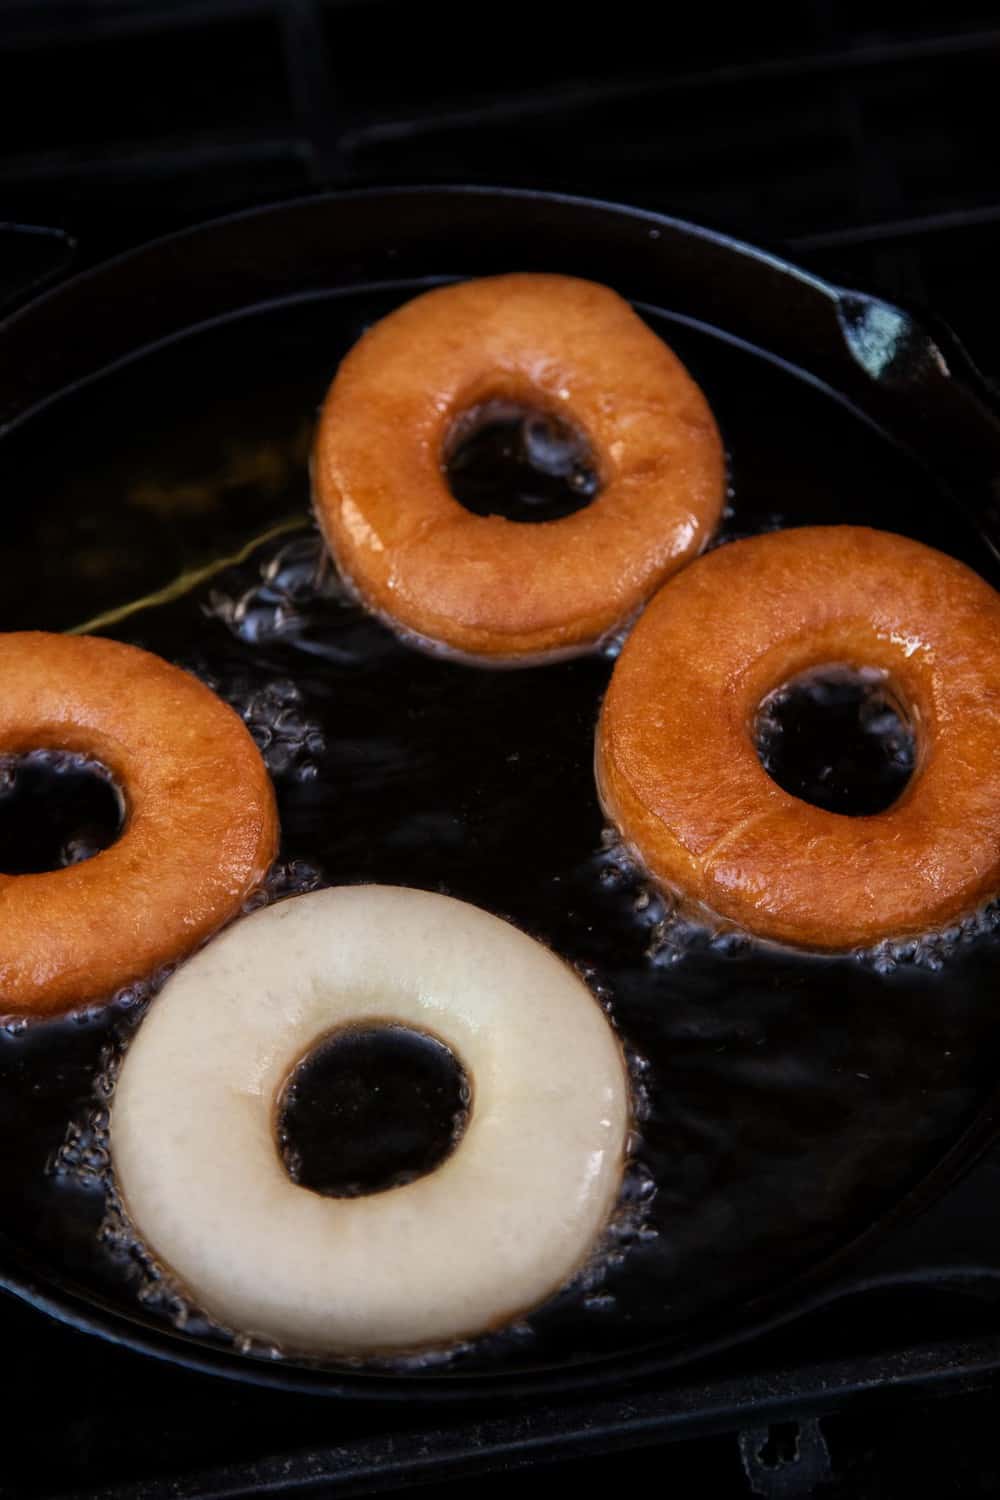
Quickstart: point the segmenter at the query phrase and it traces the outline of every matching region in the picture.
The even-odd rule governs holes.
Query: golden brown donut
[[[53,872],[0,877],[0,1013],[56,1013],[99,998],[187,954],[238,911],[246,895],[261,880],[275,853],[278,828],[273,789],[259,753],[239,717],[193,676],[140,649],[103,638],[26,632],[0,635],[0,755],[11,756],[40,748],[76,752],[99,761],[112,773],[125,799],[125,824],[118,841],[91,859]]]
[[[892,936],[913,935],[968,912],[1000,887],[1000,596],[963,564],[911,540],[863,527],[807,527],[732,543],[708,555],[661,591],[630,636],[615,668],[598,728],[596,770],[603,806],[655,879],[764,938],[820,949],[845,949]],[[914,724],[917,742],[916,770],[900,798],[885,812],[856,818],[819,809],[783,791],[763,770],[754,745],[755,718],[765,695],[807,669],[833,663],[881,669]]]
[[[557,275],[515,274],[458,283],[420,295],[371,328],[343,361],[323,406],[314,451],[313,490],[318,521],[342,572],[369,606],[418,642],[504,663],[586,648],[633,614],[660,583],[704,547],[720,515],[725,489],[724,454],[710,408],[679,360],[616,293],[596,283]],[[603,488],[592,504],[562,519],[528,525],[469,512],[451,495],[444,467],[445,447],[458,417],[494,398],[517,403],[575,423],[588,437]]]

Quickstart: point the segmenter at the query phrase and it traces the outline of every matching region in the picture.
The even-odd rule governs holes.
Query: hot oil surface
[[[37,873],[56,870],[92,857],[112,844],[120,834],[124,820],[124,798],[104,765],[68,753],[39,750],[18,757],[0,758],[0,873],[10,875]]]
[[[857,670],[841,665],[830,665],[801,675],[770,693],[759,708],[754,733],[760,761],[773,780],[790,794],[829,811],[851,816],[874,815],[894,805],[909,783],[916,760],[915,731],[882,672],[873,669]]]
[[[294,1182],[325,1196],[348,1198],[376,1193],[412,1182],[436,1169],[453,1150],[464,1132],[471,1094],[467,1077],[449,1048],[435,1038],[400,1024],[346,1028],[332,1035],[300,1061],[286,1083],[277,1108],[277,1134],[285,1167]]]
[[[943,967],[810,957],[723,939],[673,940],[661,904],[604,833],[592,777],[593,727],[613,663],[601,655],[524,671],[484,671],[415,652],[345,598],[321,565],[318,541],[306,533],[290,544],[279,542],[171,604],[134,613],[114,633],[200,669],[247,717],[267,753],[280,801],[285,857],[313,862],[326,882],[382,881],[443,890],[506,915],[574,962],[606,993],[622,1037],[643,1057],[648,1104],[637,1155],[642,1206],[613,1227],[598,1287],[586,1277],[529,1318],[517,1333],[489,1338],[455,1355],[456,1367],[487,1370],[575,1361],[680,1334],[693,1338],[709,1314],[726,1316],[754,1292],[775,1288],[877,1218],[920,1178],[974,1117],[998,1074],[1000,1019],[993,998],[997,939],[946,937],[927,957]],[[816,388],[724,341],[653,319],[708,391],[731,453],[735,502],[727,535],[811,522],[860,521],[917,535],[976,564],[982,554],[923,474],[857,417]],[[166,471],[209,472],[200,436],[213,424],[214,446],[280,443],[321,396],[339,354],[367,322],[403,298],[400,292],[274,311],[176,345],[95,388],[36,419],[49,446],[87,430],[81,485],[96,496],[115,450],[107,412],[119,423],[140,405],[147,414],[143,463],[160,454]],[[122,1016],[112,1011],[83,1025],[71,1021],[2,1040],[0,1130],[19,1145],[0,1164],[0,1212],[11,1236],[41,1264],[135,1313],[138,1280],[98,1242],[102,1195],[78,1171],[46,1176],[45,1165],[92,1103],[91,1083]],[[272,507],[290,513],[302,502],[303,475],[290,463]],[[126,453],[120,484],[110,486],[110,526],[131,492]],[[77,580],[77,619],[110,602],[102,584],[85,598]],[[55,473],[54,514],[69,506],[70,491]],[[165,505],[162,525],[184,535],[184,516]],[[40,609],[16,623],[56,624]]]
[[[584,434],[556,416],[507,401],[490,400],[462,414],[452,430],[443,456],[446,475],[452,493],[466,509],[481,515],[500,515],[519,523],[553,521],[574,513],[592,501],[601,490],[597,467]]]

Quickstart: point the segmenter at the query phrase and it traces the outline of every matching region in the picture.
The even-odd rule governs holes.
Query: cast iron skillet
[[[411,189],[343,194],[254,211],[163,239],[57,287],[0,326],[0,442],[30,432],[30,420],[67,393],[190,330],[260,308],[343,291],[520,268],[566,272],[605,281],[640,305],[671,308],[681,323],[708,328],[830,389],[933,474],[937,488],[967,512],[984,548],[1000,559],[1000,415],[990,392],[952,336],[874,298],[836,288],[764,252],[678,221],[611,205],[553,195],[476,189]],[[930,1171],[889,1213],[814,1268],[691,1340],[672,1340],[624,1357],[512,1376],[446,1375],[418,1379],[326,1371],[251,1360],[174,1335],[80,1291],[71,1279],[39,1272],[13,1241],[0,1236],[0,1283],[6,1290],[71,1325],[187,1367],[283,1388],[369,1398],[442,1400],[563,1388],[653,1371],[725,1347],[848,1291],[970,1266],[960,1243],[948,1243],[949,1205],[970,1179],[960,1180],[996,1135],[1000,1092]],[[946,1229],[926,1246],[899,1238],[900,1230],[929,1220]]]

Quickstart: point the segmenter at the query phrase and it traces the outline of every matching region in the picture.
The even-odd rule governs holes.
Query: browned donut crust
[[[711,553],[662,590],[633,631],[615,668],[598,729],[596,763],[599,791],[608,814],[658,881],[765,938],[813,948],[842,950],[892,936],[914,935],[968,912],[1000,887],[1000,596],[964,565],[914,541],[863,527],[801,528],[733,543]],[[764,695],[805,670],[832,663],[881,669],[914,721],[918,751],[915,772],[898,802],[876,816],[843,816],[809,805],[781,789],[761,767],[753,741],[756,715]]]
[[[423,642],[503,662],[585,647],[631,616],[662,581],[702,549],[718,521],[725,493],[724,454],[710,408],[679,360],[616,293],[596,283],[555,275],[517,274],[464,282],[422,294],[372,327],[343,361],[325,401],[316,438],[313,469],[314,502],[320,525],[342,571],[371,608]],[[587,433],[603,488],[591,505],[561,519],[528,525],[469,512],[451,495],[442,461],[455,419],[492,398],[513,401],[557,416]]]
[[[0,635],[0,755],[10,756],[41,748],[76,752],[100,761],[113,775],[125,799],[125,826],[117,842],[91,859],[54,872],[0,877],[0,1013],[54,1013],[111,995],[115,990],[187,954],[232,916],[265,873],[275,853],[278,828],[273,789],[259,753],[240,718],[193,676],[142,650],[107,639],[28,632]]]

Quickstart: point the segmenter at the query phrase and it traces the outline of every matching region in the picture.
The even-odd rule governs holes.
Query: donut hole
[[[445,442],[443,465],[452,494],[464,508],[480,516],[498,515],[515,522],[535,523],[561,519],[586,507],[601,489],[597,464],[587,434],[561,416],[508,399],[492,398],[479,403],[457,417]]]
[[[761,764],[774,781],[793,796],[831,812],[861,817],[885,811],[897,801],[910,780],[916,760],[916,740],[910,717],[883,670],[834,664],[804,672],[772,691],[760,704],[755,727],[756,748]]]
[[[102,763],[64,751],[36,750],[18,756],[0,758],[0,873],[7,875],[35,874],[55,871],[90,858],[116,842],[125,822],[125,800],[110,771]]]
[[[276,1108],[278,1145],[286,1170],[295,1184],[326,1196],[344,1198],[373,1194],[408,1183],[433,1171],[454,1150],[467,1124],[471,1095],[469,1080],[453,1052],[435,1037],[398,1024],[341,1029],[319,1043],[292,1069]]]

